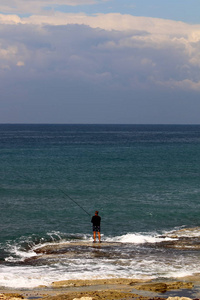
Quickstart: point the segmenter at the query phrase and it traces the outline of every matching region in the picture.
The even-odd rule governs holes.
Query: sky
[[[19,0],[1,0],[0,5],[0,123],[32,123],[97,124],[200,124],[200,0]]]

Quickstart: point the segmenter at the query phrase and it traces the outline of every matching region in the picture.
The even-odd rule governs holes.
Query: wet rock
[[[89,300],[89,298],[92,300],[112,300],[117,299],[115,300],[128,299],[135,299],[139,297],[140,300],[147,300],[147,298],[138,296],[138,295],[129,292],[125,292],[116,290],[104,290],[100,291],[95,291],[79,292],[75,292],[67,293],[63,295],[51,296],[44,299],[49,300],[73,300],[75,299],[80,300],[87,299]],[[165,299],[159,299],[162,300],[167,300]]]
[[[150,283],[138,285],[134,285],[134,288],[138,290],[152,291],[155,292],[160,293],[164,293],[167,291],[181,289],[189,289],[193,288],[193,284],[189,282],[174,282],[164,283],[160,282],[162,283]]]
[[[177,237],[175,238],[182,236],[186,236],[190,235],[191,237],[191,235],[195,236],[199,236],[200,234],[200,227],[192,227],[190,228],[184,228],[177,230],[176,230],[172,232],[167,234],[166,236],[169,237]]]
[[[179,237],[179,239],[177,239],[169,241],[165,241],[158,243],[157,243],[156,247],[172,248],[182,250],[200,250],[200,237]]]
[[[107,248],[117,246],[117,248],[120,244],[121,243],[116,243],[112,242],[112,243],[107,242],[103,242],[94,244],[93,242],[77,242],[69,243],[71,242],[67,242],[65,243],[55,243],[47,245],[34,249],[34,252],[38,254],[61,254],[66,253],[69,251],[76,251],[81,252],[85,249],[87,251],[94,248]]]
[[[70,249],[74,247],[70,247],[70,244],[62,244],[58,245],[54,244],[56,245],[49,245],[38,248],[34,250],[35,253],[40,254],[64,254],[70,251],[72,250]]]
[[[25,298],[20,294],[16,293],[15,293],[2,293],[4,294],[0,294],[0,300],[20,300]]]
[[[147,291],[151,291],[159,293],[165,293],[167,290],[167,284],[163,283],[148,283],[150,284],[134,285],[134,289]]]
[[[85,286],[102,285],[133,285],[137,283],[141,283],[148,282],[147,280],[138,280],[122,278],[114,278],[112,279],[106,279],[88,280],[71,280],[57,281],[52,283],[51,286],[54,288],[75,287]]]
[[[83,297],[79,298],[75,298],[72,300],[93,300],[95,298],[91,297]]]
[[[161,242],[156,245],[158,247],[173,248],[183,250],[189,250],[187,249],[194,250],[200,250],[200,227],[195,227],[193,228],[185,228],[169,233],[165,236],[161,236],[163,237],[172,239],[173,240],[163,241]]]
[[[4,293],[3,295],[6,297],[15,298],[24,299],[24,298],[21,294],[17,293]]]
[[[193,300],[191,298],[183,297],[168,297],[167,300]]]
[[[192,289],[194,286],[195,285],[191,282],[183,282],[180,281],[176,282],[171,282],[167,283],[167,290],[182,289]]]

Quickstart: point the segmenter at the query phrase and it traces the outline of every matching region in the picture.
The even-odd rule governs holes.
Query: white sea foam
[[[200,237],[200,227],[195,227],[191,228],[180,228],[176,230],[173,230],[167,233],[166,232],[166,236],[171,237],[178,237],[176,238],[183,237],[189,237],[187,238],[194,237]]]
[[[97,257],[90,259],[86,258],[76,259],[67,259],[63,262],[58,263],[54,265],[44,266],[2,266],[0,273],[0,286],[10,288],[34,288],[40,285],[49,285],[54,281],[74,279],[78,279],[115,278],[123,277],[130,278],[155,278],[164,277],[169,278],[176,277],[180,277],[193,274],[195,272],[200,272],[200,264],[196,258],[192,257],[184,259],[181,257],[167,258],[163,256],[159,257],[150,254],[148,255],[137,255],[133,258],[121,259],[114,258],[108,259],[98,259]]]
[[[6,247],[5,248],[10,254],[9,256],[5,258],[5,261],[10,262],[15,262],[24,261],[24,260],[33,256],[35,256],[35,253],[32,248],[28,251],[26,251],[20,250],[20,245],[18,244],[17,243],[12,245],[13,244],[8,243]]]
[[[33,288],[38,286],[42,284],[46,285],[50,284],[51,280],[51,275],[48,269],[45,275],[45,268],[24,267],[14,266],[12,267],[8,266],[4,266],[1,268],[0,277],[0,285],[1,287],[14,288]]]
[[[124,235],[112,237],[107,237],[102,234],[102,241],[119,243],[119,248],[116,244],[113,246],[111,245],[108,250],[99,248],[90,248],[89,252],[84,253],[77,255],[75,251],[74,256],[57,255],[55,261],[45,261],[46,257],[43,265],[19,265],[14,263],[18,261],[22,262],[26,259],[36,254],[33,249],[46,245],[52,246],[65,243],[73,243],[78,241],[82,244],[87,241],[92,241],[91,235],[85,235],[68,239],[62,239],[62,233],[59,240],[51,240],[53,242],[43,243],[41,239],[41,244],[33,245],[32,249],[23,252],[18,245],[7,245],[10,252],[6,260],[10,265],[1,265],[0,276],[0,286],[11,288],[33,288],[42,285],[48,286],[54,281],[74,279],[87,279],[120,277],[135,278],[155,278],[164,277],[169,278],[176,277],[181,277],[191,275],[196,272],[200,272],[200,264],[198,254],[192,255],[171,250],[170,254],[162,249],[157,250],[152,247],[144,247],[144,244],[157,243],[172,239],[167,233],[161,235],[152,231],[152,233],[128,233]],[[108,255],[103,255],[106,250]]]
[[[130,243],[136,244],[153,243],[158,243],[163,241],[167,241],[171,240],[171,237],[161,236],[155,233],[148,234],[138,233],[127,233],[127,234],[120,236],[113,237],[109,237],[105,238],[105,241],[110,242]]]

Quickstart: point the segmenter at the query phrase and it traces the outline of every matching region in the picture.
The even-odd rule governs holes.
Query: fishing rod
[[[77,202],[64,191],[60,188],[57,186],[55,187],[61,192],[73,202],[78,206],[89,216],[91,215]],[[23,176],[20,176],[22,175],[18,173],[19,177],[23,179],[24,180]],[[27,179],[28,178],[24,179],[27,180]]]
[[[78,203],[64,191],[57,186],[57,189],[60,191],[66,196],[73,202],[78,206],[89,216],[91,215]]]

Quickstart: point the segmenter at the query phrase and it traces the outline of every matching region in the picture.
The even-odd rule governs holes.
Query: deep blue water
[[[6,245],[18,242],[22,244],[25,238],[24,248],[30,244],[49,240],[49,232],[57,232],[68,235],[91,234],[91,225],[90,220],[95,210],[99,210],[102,220],[102,232],[105,237],[121,236],[130,233],[147,233],[169,231],[182,226],[191,227],[200,226],[200,125],[183,126],[173,125],[24,125],[0,125],[0,155],[1,159],[0,178],[0,211],[1,215],[0,222],[1,233],[0,238],[1,251],[0,255],[3,260],[8,254]]]

